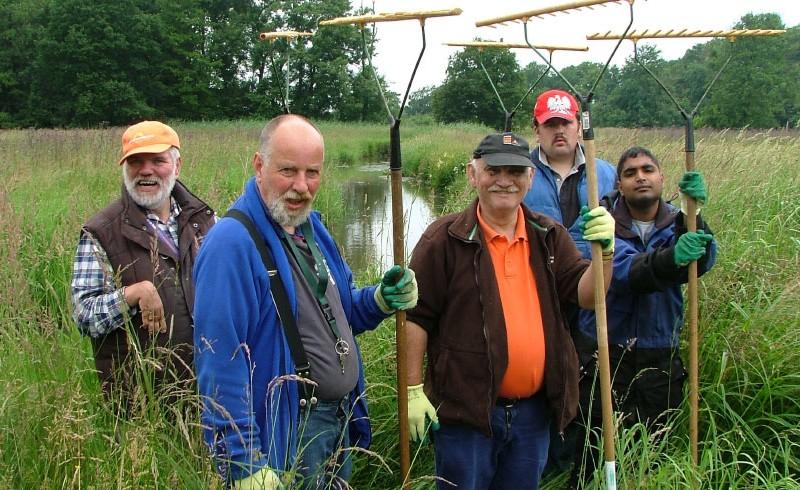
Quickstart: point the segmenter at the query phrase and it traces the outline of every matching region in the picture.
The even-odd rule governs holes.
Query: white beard
[[[177,176],[176,174],[177,168],[173,165],[173,171],[165,181],[155,175],[147,178],[139,177],[132,179],[128,176],[128,165],[125,161],[123,164],[123,179],[127,191],[136,204],[150,210],[156,209],[169,199],[175,184]],[[137,191],[137,184],[142,181],[154,181],[159,187],[159,191],[154,194],[142,194]]]

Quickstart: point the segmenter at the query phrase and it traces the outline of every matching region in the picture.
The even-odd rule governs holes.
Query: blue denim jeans
[[[437,489],[442,490],[460,490],[511,489],[518,490],[537,489],[547,459],[549,443],[550,417],[544,394],[538,394],[530,398],[520,400],[507,406],[497,405],[492,409],[491,418],[492,438],[476,430],[465,426],[442,423],[440,429],[433,433],[437,476],[456,485],[437,480]]]
[[[348,419],[350,414],[348,396],[337,402],[320,401],[310,409],[301,409],[300,438],[298,452],[298,488],[305,490],[315,490],[347,488],[345,483],[352,473],[352,464],[349,449]]]

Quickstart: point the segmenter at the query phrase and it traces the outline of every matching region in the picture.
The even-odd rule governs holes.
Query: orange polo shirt
[[[535,394],[543,384],[545,361],[545,346],[542,319],[536,283],[530,265],[530,250],[522,208],[518,208],[516,227],[513,240],[495,231],[482,217],[479,204],[478,209],[478,220],[490,253],[505,319],[508,347],[508,364],[498,395],[505,398],[526,398]]]

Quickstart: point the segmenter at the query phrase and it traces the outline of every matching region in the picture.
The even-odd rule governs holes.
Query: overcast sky
[[[460,8],[464,11],[460,16],[428,19],[426,23],[427,47],[411,90],[441,83],[445,76],[448,59],[457,49],[442,44],[449,41],[469,41],[477,36],[488,40],[524,43],[523,25],[517,22],[494,28],[486,27],[476,28],[475,22],[508,14],[533,10],[544,6],[563,4],[567,0],[374,0],[375,12],[415,11]],[[744,14],[778,12],[787,28],[800,24],[800,0],[635,0],[633,29],[673,28],[730,29]],[[586,44],[585,34],[601,31],[623,32],[629,18],[628,2],[617,3],[529,20],[529,37],[532,43],[567,44]],[[421,47],[421,35],[418,21],[378,23],[378,52],[374,61],[394,92],[403,93]],[[554,52],[553,63],[559,68],[587,61],[605,62],[614,47],[613,41],[592,41],[587,52]],[[665,59],[677,59],[695,43],[709,40],[662,39],[649,42],[657,45]],[[611,63],[621,65],[632,53],[632,43],[625,41]],[[538,58],[531,50],[513,50],[521,67]],[[373,1],[352,0],[353,6],[373,6]]]

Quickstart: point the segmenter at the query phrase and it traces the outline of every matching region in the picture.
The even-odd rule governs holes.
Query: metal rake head
[[[469,42],[448,42],[442,43],[448,46],[459,47],[474,47],[480,49],[530,49],[529,45],[522,43],[514,43],[485,41],[473,41]],[[546,50],[551,52],[556,51],[588,51],[589,47],[586,45],[566,45],[534,44],[534,48]]]
[[[263,41],[273,41],[279,39],[290,39],[302,37],[309,37],[313,35],[313,34],[309,32],[291,31],[275,31],[271,32],[263,32],[259,34],[259,39]]]
[[[571,2],[550,6],[528,11],[514,13],[498,17],[481,20],[476,22],[476,27],[495,27],[498,25],[504,25],[509,22],[519,21],[525,23],[532,18],[543,18],[547,15],[554,16],[561,13],[567,13],[585,9],[592,10],[596,7],[604,7],[610,4],[626,3],[633,4],[634,0],[576,0]]]
[[[319,26],[326,26],[357,24],[362,25],[370,23],[386,22],[410,20],[418,20],[423,23],[427,18],[461,15],[463,9],[457,8],[452,9],[405,12],[394,12],[352,16],[346,16],[320,21]]]
[[[679,29],[645,29],[643,30],[632,30],[623,36],[623,34],[610,31],[604,32],[599,32],[587,35],[586,39],[590,41],[599,40],[610,40],[629,39],[635,42],[641,39],[672,38],[708,38],[723,37],[733,41],[738,37],[771,36],[781,34],[787,32],[784,30],[770,29],[745,29],[723,30],[701,30]]]

